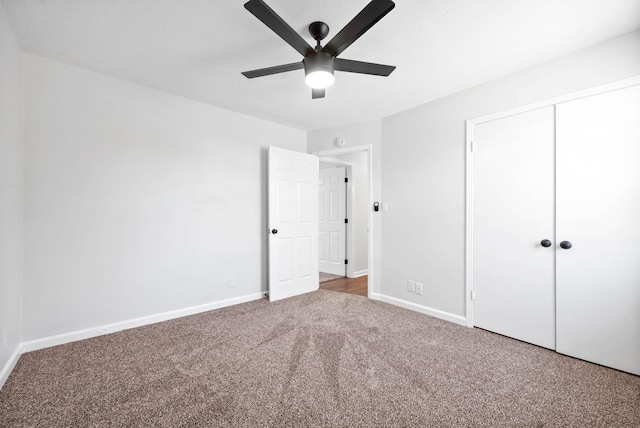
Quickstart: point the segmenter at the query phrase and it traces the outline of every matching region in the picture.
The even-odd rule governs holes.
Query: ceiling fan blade
[[[325,97],[325,89],[316,89],[312,88],[312,99],[323,98]]]
[[[322,51],[337,56],[341,53],[368,30],[395,7],[395,3],[390,0],[373,0],[357,15],[337,34],[325,45]]]
[[[315,51],[291,26],[290,26],[274,11],[262,0],[250,0],[243,6],[249,11],[302,55],[305,56]]]
[[[303,64],[300,60],[300,62],[293,63],[276,66],[243,72],[242,73],[245,77],[249,78],[253,78],[265,76],[280,73],[301,69],[305,68]]]
[[[382,76],[389,76],[394,71],[396,67],[387,65],[365,62],[336,58],[334,61],[334,70],[339,71],[357,73]]]

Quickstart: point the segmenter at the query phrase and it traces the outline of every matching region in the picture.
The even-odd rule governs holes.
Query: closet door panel
[[[554,243],[554,107],[540,109],[480,124],[474,126],[473,181],[473,287],[475,296],[473,322],[476,326],[548,348],[555,348],[555,333],[554,246],[544,248],[540,242],[546,238]]]
[[[634,86],[557,105],[557,246],[562,241],[569,241],[573,246],[569,249],[556,248],[557,258],[557,325],[556,350],[562,353],[640,375],[640,86]]]

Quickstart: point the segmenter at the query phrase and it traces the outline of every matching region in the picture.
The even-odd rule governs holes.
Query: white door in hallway
[[[345,222],[346,216],[346,167],[332,167],[319,170],[319,177],[318,196],[319,210],[319,271],[339,275],[346,275],[346,226]]]
[[[572,356],[640,375],[640,86],[634,86],[557,105],[557,240],[572,243],[569,249],[557,248],[557,351]]]
[[[473,145],[473,286],[475,297],[473,304],[473,322],[475,326],[551,349],[555,348],[555,322],[554,245],[543,247],[542,240],[554,241],[554,144],[554,110],[552,106],[479,124],[474,127]]]
[[[268,172],[269,282],[269,299],[273,301],[317,290],[319,286],[318,257],[318,162],[317,156],[273,147],[269,147]]]

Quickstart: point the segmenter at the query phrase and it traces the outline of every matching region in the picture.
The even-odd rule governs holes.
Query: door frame
[[[345,167],[346,176],[348,180],[346,184],[346,209],[345,214],[349,221],[346,228],[345,240],[346,252],[345,250],[346,259],[353,261],[355,260],[355,245],[353,245],[355,241],[355,225],[357,222],[353,215],[353,209],[355,202],[355,193],[353,190],[353,169],[354,163],[336,158],[328,157],[319,157],[319,163],[326,163],[335,165]],[[353,262],[347,264],[345,273],[347,278],[354,278],[355,266]]]
[[[367,177],[368,181],[367,198],[369,210],[367,218],[368,234],[368,250],[367,259],[368,263],[367,296],[370,300],[372,298],[373,276],[373,239],[375,231],[373,225],[373,209],[370,208],[373,206],[373,162],[372,145],[358,145],[360,146],[346,147],[335,149],[323,150],[310,153],[317,156],[321,159],[333,156],[364,151],[367,155]],[[347,228],[349,233],[355,232],[355,227]],[[355,236],[349,236],[350,242],[354,242]],[[346,266],[351,269],[355,269],[352,263]],[[351,176],[349,181],[348,192],[352,183]],[[353,206],[354,201],[350,200],[351,204],[347,204]],[[350,252],[348,258],[353,260]]]
[[[559,96],[494,113],[466,120],[465,153],[465,270],[465,314],[467,327],[473,327],[473,236],[473,138],[474,126],[483,123],[558,104],[578,99],[633,86],[640,84],[640,76],[628,78]]]

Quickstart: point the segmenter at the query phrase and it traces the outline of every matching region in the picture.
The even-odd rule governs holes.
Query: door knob
[[[552,244],[551,240],[545,239],[540,242],[540,244],[544,247],[550,247]]]
[[[276,229],[272,229],[271,233],[273,234],[277,234],[278,232],[278,230]]]
[[[563,249],[568,249],[572,248],[572,243],[569,241],[563,241],[560,243],[560,247]]]

